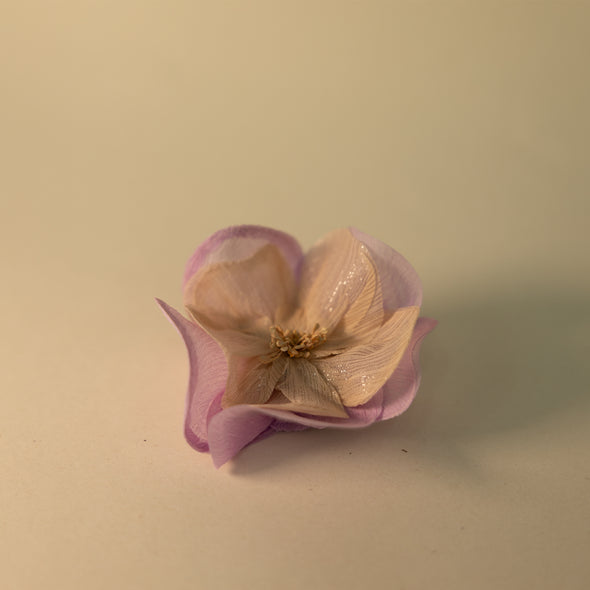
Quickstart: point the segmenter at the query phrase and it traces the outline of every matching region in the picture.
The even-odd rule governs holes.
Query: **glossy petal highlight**
[[[354,347],[336,356],[318,360],[316,364],[319,370],[325,377],[337,390],[345,406],[357,406],[368,402],[385,383],[392,374],[399,363],[410,341],[419,311],[417,307],[399,308],[377,333],[371,342]]]
[[[355,238],[348,229],[334,231],[313,247],[303,260],[299,298],[299,307],[304,310],[309,327],[317,322],[330,333],[334,330],[357,299],[366,291],[367,309],[373,300],[376,279],[374,267],[366,249],[360,241]],[[353,321],[358,322],[364,314],[357,312]]]
[[[344,408],[337,390],[325,379],[314,365],[305,359],[288,359],[285,374],[282,380],[277,384],[277,388],[288,401],[281,404],[271,400],[271,404],[276,408],[282,407],[291,411],[308,413],[318,415],[348,418],[348,414]]]

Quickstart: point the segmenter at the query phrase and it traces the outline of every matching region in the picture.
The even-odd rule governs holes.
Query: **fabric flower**
[[[409,263],[398,253],[377,240],[355,229],[335,230],[318,243],[304,256],[297,241],[283,232],[258,226],[239,226],[222,229],[204,242],[188,262],[184,279],[184,303],[190,320],[163,302],[158,303],[181,334],[188,349],[190,366],[185,425],[186,440],[198,451],[210,452],[217,468],[249,444],[276,432],[314,427],[356,428],[398,415],[411,404],[419,385],[418,353],[421,340],[437,324],[434,320],[418,317],[422,294],[419,278]]]

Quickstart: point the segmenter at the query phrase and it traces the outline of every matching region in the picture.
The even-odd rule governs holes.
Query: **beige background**
[[[324,589],[389,588],[410,589],[585,588],[590,571],[589,295],[588,250],[590,5],[582,2],[350,2],[308,2],[100,1],[1,2],[0,184],[2,249],[0,415],[0,583],[5,589]],[[188,365],[182,342],[154,304],[155,295],[179,307],[182,267],[194,248],[214,230],[235,223],[259,223],[290,231],[306,246],[331,229],[352,224],[400,249],[417,267],[425,288],[424,312],[441,322],[423,347],[424,382],[415,404],[401,418],[357,432],[309,432],[281,435],[250,447],[220,472],[184,442],[181,427]]]

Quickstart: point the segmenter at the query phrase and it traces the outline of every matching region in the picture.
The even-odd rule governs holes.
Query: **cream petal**
[[[315,360],[315,365],[328,381],[336,388],[344,405],[348,407],[353,407],[366,403],[384,384],[398,365],[410,341],[419,312],[419,307],[405,307],[397,310],[383,325],[370,343],[357,346],[334,356]]]
[[[342,350],[365,343],[370,342],[384,322],[384,313],[380,281],[375,268],[372,264],[370,276],[358,297],[351,304],[325,344],[316,352],[315,357],[321,358]]]
[[[375,295],[377,276],[367,248],[345,228],[331,233],[311,249],[305,257],[302,270],[299,300],[299,305],[304,311],[308,323],[307,330],[317,323],[331,334],[341,321],[356,326],[366,314],[366,310],[370,308]],[[344,319],[349,309],[351,313],[350,319]],[[358,301],[356,308],[352,305]]]
[[[270,400],[269,407],[317,415],[348,418],[337,390],[331,384],[327,382],[312,363],[302,358],[288,359],[285,374],[276,386],[286,399],[282,401],[275,398]]]
[[[229,374],[225,392],[222,399],[222,407],[226,408],[240,404],[264,404],[269,400],[277,383],[285,372],[287,361],[286,357],[280,356],[270,363],[261,363],[258,358],[249,358],[230,356],[228,362]]]
[[[248,356],[263,354],[270,340],[269,327],[274,323],[277,315],[284,315],[286,310],[292,310],[295,291],[295,281],[292,270],[277,247],[271,244],[261,247],[251,258],[235,262],[221,262],[204,268],[190,279],[185,289],[184,302],[187,309],[195,320],[205,328],[230,353]]]
[[[270,330],[272,323],[270,319],[266,318],[257,318],[250,321],[248,328],[241,331],[233,329],[219,330],[207,327],[207,331],[220,343],[228,355],[232,355],[246,357],[265,356],[271,351],[270,342],[271,335]],[[192,313],[190,314],[201,324],[206,326],[206,320],[201,321]]]

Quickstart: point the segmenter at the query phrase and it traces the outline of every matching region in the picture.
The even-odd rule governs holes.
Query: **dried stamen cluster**
[[[272,355],[274,357],[285,354],[292,358],[309,358],[312,350],[326,341],[327,331],[318,324],[316,324],[310,333],[296,330],[285,330],[279,325],[274,325],[270,327],[271,339],[270,346],[273,350]]]

